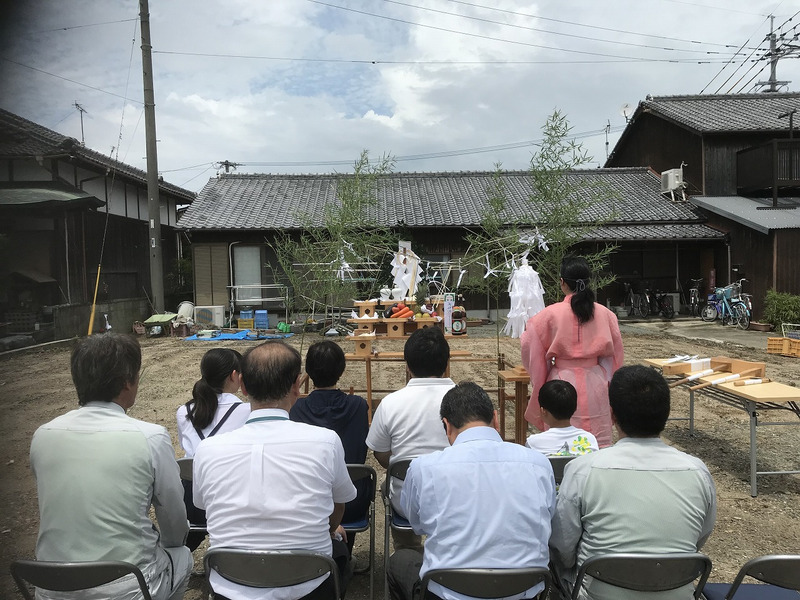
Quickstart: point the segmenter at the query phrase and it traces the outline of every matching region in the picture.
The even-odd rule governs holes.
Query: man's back
[[[284,420],[250,422],[238,430],[209,438],[201,443],[194,458],[194,493],[198,507],[206,509],[211,546],[259,549],[303,549],[330,554],[331,549],[328,519],[340,497],[355,495],[344,462],[341,443],[335,432],[323,428]],[[268,414],[282,411],[262,410],[256,412]]]
[[[716,511],[715,488],[708,470],[700,460],[666,445],[658,438],[624,438],[611,448],[576,458],[568,465],[560,490],[550,546],[559,553],[557,563],[568,569],[581,564],[588,558],[599,554],[629,552],[656,553],[697,552],[712,531]],[[593,581],[589,587],[590,597],[596,599],[637,597]],[[686,598],[685,589],[663,598]]]
[[[386,396],[376,409],[367,439],[367,445],[376,452],[392,452],[391,462],[402,459],[415,457],[445,448],[449,445],[441,425],[439,409],[443,395],[455,385],[450,378],[414,378],[403,388]]]
[[[40,529],[36,553],[38,560],[66,561],[123,560],[139,566],[148,582],[169,568],[169,558],[159,548],[159,534],[148,517],[148,510],[155,497],[175,499],[175,506],[156,506],[158,520],[162,531],[162,545],[180,546],[187,529],[179,476],[169,436],[163,427],[130,418],[115,403],[91,402],[86,406],[61,416],[37,429],[31,443],[31,466],[37,481],[40,515]]]
[[[547,544],[551,531],[551,520],[555,503],[553,474],[549,462],[542,454],[517,445],[503,442],[495,430],[489,427],[473,427],[461,433],[452,447],[419,458],[412,462],[402,496],[403,506],[415,531],[427,535],[420,577],[432,568],[467,568],[547,567],[549,554]],[[452,597],[435,585],[433,592],[443,597]]]

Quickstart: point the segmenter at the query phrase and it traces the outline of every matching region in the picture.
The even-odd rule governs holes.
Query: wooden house
[[[800,93],[759,93],[761,94],[649,97],[640,103],[606,163],[606,167],[647,166],[664,175],[665,188],[680,184],[691,203],[707,215],[709,225],[727,234],[727,244],[722,252],[701,256],[693,277],[704,277],[707,284],[724,285],[745,276],[749,281],[744,290],[755,294],[755,313],[758,318],[767,289],[800,295],[800,272],[795,263],[800,250],[800,136],[793,131],[800,103]],[[681,194],[681,189],[672,189],[665,194]]]
[[[20,333],[39,332],[36,337],[51,335],[57,339],[86,334],[99,264],[100,274],[97,296],[100,303],[95,328],[104,329],[106,313],[114,331],[130,331],[132,322],[152,315],[147,298],[150,293],[146,173],[86,147],[78,141],[0,109],[0,279],[0,319],[7,331]],[[165,275],[173,273],[182,249],[176,224],[178,207],[193,202],[194,193],[162,181],[159,192],[161,207],[161,234]]]
[[[191,238],[196,305],[218,305],[230,310],[262,303],[235,297],[235,290],[241,286],[276,286],[270,265],[275,263],[269,244],[277,231],[302,231],[308,215],[320,215],[325,204],[337,202],[337,187],[347,175],[304,175],[230,174],[211,179],[177,223]],[[676,282],[692,269],[698,255],[722,251],[725,235],[705,223],[706,218],[688,204],[675,202],[660,194],[659,175],[646,168],[614,169],[577,170],[570,173],[579,188],[588,191],[599,183],[612,191],[614,199],[607,204],[596,203],[580,218],[587,222],[614,215],[612,219],[583,240],[585,245],[618,244],[618,249],[611,259],[611,270],[622,282],[646,276],[665,291],[676,291]],[[481,216],[488,207],[487,192],[493,181],[494,172],[450,172],[446,173],[396,173],[380,177],[377,189],[377,204],[371,217],[381,226],[402,232],[423,259],[442,262],[455,262],[467,252],[465,233],[481,226]],[[531,218],[531,177],[527,171],[502,173],[501,178],[509,203],[501,218],[509,222]],[[623,304],[622,285],[603,291],[600,301]],[[486,299],[473,298],[468,309],[483,309]],[[274,289],[259,297],[275,295]]]

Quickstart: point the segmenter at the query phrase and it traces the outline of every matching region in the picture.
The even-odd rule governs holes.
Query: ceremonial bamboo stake
[[[676,387],[682,384],[690,382],[702,377],[707,376],[719,372],[724,371],[729,368],[729,365],[725,365],[712,368],[710,368],[693,374],[677,381],[669,383],[669,387],[672,388]]]
[[[735,381],[734,384],[735,386],[756,385],[756,384],[769,383],[771,380],[768,378],[749,378],[743,381]]]
[[[718,379],[693,386],[689,388],[692,392],[709,386],[727,382],[744,377],[751,376],[757,373],[762,369],[758,368],[754,368],[743,371],[740,373],[734,373]]]

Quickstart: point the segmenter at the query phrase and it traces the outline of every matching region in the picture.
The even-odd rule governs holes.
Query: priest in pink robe
[[[614,372],[623,364],[623,346],[616,314],[594,301],[595,295],[590,287],[591,271],[587,261],[581,257],[568,257],[563,260],[561,268],[561,288],[566,296],[563,301],[549,306],[530,319],[521,338],[522,364],[530,374],[532,393],[525,415],[526,420],[542,432],[548,428],[540,418],[537,399],[540,388],[548,380],[559,379],[570,382],[578,392],[578,407],[571,420],[571,425],[587,430],[596,436],[600,448],[612,445],[612,423],[608,395],[608,385]]]

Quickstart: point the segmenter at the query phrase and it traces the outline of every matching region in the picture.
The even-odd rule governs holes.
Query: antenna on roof
[[[83,114],[87,112],[82,106],[75,101],[73,105],[80,113],[81,131],[81,145],[85,147],[84,130]]]
[[[626,124],[630,122],[630,117],[633,113],[633,109],[629,103],[624,103],[620,109],[620,113],[625,119]]]
[[[606,160],[608,160],[609,154],[609,141],[608,137],[610,132],[611,125],[610,127],[610,120],[607,120],[607,124],[604,129],[605,133],[605,144],[606,156]]]

